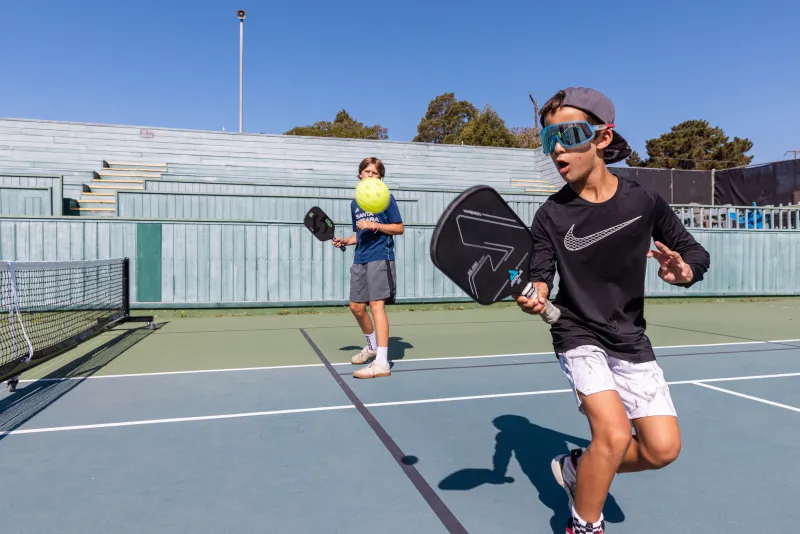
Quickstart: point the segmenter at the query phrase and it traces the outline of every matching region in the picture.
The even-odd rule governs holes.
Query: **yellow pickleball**
[[[388,208],[391,198],[388,186],[381,179],[365,178],[360,181],[356,187],[355,198],[358,205],[362,210],[375,214],[383,213]]]

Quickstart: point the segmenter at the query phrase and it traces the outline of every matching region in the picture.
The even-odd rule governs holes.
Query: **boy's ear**
[[[597,147],[599,149],[604,149],[608,147],[611,143],[613,139],[613,130],[603,130],[598,133],[597,139],[598,140]]]

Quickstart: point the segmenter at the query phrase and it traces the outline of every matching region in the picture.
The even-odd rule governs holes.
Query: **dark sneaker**
[[[569,508],[573,509],[576,487],[578,462],[582,454],[582,449],[574,449],[568,454],[561,455],[554,458],[551,463],[551,468],[554,476],[558,484],[567,492],[569,500]]]

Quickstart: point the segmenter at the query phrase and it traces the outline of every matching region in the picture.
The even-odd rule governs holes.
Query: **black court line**
[[[423,498],[448,531],[453,534],[468,534],[468,532],[415,467],[407,464],[403,461],[406,455],[348,385],[344,381],[305,330],[301,328],[299,330],[340,387],[386,448]]]
[[[729,337],[733,339],[738,339],[750,342],[756,342],[775,345],[785,346],[789,347],[800,348],[800,345],[792,345],[787,342],[778,342],[766,340],[762,340],[728,334],[724,334],[715,332],[710,332],[682,327],[671,326],[653,323],[648,323],[652,326],[656,326],[664,328],[689,332],[698,333],[723,337]]]
[[[173,332],[165,331],[157,332],[157,335],[161,335],[165,336],[176,335],[213,334],[224,333],[282,331],[293,331],[298,329],[297,326],[287,326],[285,327],[249,328],[237,329],[211,330]],[[447,322],[409,323],[392,325],[394,329],[405,327],[437,326],[456,325],[492,324],[501,323],[507,324],[522,323],[527,323],[531,320],[529,319],[507,321],[503,320],[481,321]],[[327,325],[329,326],[303,327],[307,330],[330,329],[341,329],[342,325]],[[256,318],[260,316],[250,316],[247,318]]]

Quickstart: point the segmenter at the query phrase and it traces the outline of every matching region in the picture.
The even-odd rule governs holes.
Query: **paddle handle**
[[[548,300],[545,301],[545,311],[541,314],[542,320],[549,324],[555,323],[561,317],[561,311]],[[521,294],[528,299],[537,298],[538,296],[538,291],[533,283],[529,282]]]
[[[345,252],[346,246],[347,245],[342,244],[341,246],[337,246],[337,248],[338,248],[343,252]]]

